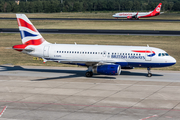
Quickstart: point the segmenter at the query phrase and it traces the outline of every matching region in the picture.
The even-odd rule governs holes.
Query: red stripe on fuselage
[[[142,50],[132,50],[132,52],[145,53],[156,53],[154,51]]]
[[[21,18],[17,18],[18,22],[18,24],[19,26],[28,28],[33,31],[36,32],[37,32],[36,28],[32,25],[28,23],[22,19]]]

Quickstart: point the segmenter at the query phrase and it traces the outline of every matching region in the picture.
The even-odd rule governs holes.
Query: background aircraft
[[[152,75],[149,68],[158,67],[164,67],[173,65],[177,62],[173,57],[169,56],[164,50],[157,48],[146,46],[148,47],[134,46],[116,46],[108,45],[110,46],[104,45],[89,45],[67,44],[52,44],[46,41],[37,30],[29,20],[24,14],[16,14],[22,41],[22,44],[13,46],[13,49],[33,56],[43,58],[44,62],[48,61],[52,61],[60,63],[80,65],[89,67],[86,73],[86,77],[92,77],[94,72],[95,73],[109,75],[118,75],[121,73],[121,69],[133,69],[133,67],[146,67],[148,70],[148,76],[151,77]]]
[[[113,15],[113,17],[118,18],[123,18],[132,19],[136,19],[148,17],[153,17],[161,14],[164,12],[160,12],[162,4],[163,3],[159,3],[159,4],[153,11],[147,12],[133,12],[121,13],[117,13]]]

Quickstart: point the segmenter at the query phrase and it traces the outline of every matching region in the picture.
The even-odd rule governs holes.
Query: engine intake
[[[121,72],[121,66],[119,65],[103,65],[99,66],[93,68],[93,73],[95,73],[107,75],[119,75]]]

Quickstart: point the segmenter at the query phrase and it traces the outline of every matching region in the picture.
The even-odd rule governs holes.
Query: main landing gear
[[[85,74],[86,77],[92,77],[93,76],[93,72],[92,71],[93,67],[91,65],[90,67],[89,65],[88,70]]]
[[[149,66],[147,69],[148,70],[148,74],[147,77],[152,77],[152,74]]]

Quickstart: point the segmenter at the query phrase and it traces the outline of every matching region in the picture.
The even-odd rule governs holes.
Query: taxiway
[[[86,68],[78,67],[53,67],[31,66],[19,66],[5,65],[0,67],[0,113],[7,105],[6,109],[1,117],[2,120],[76,120],[140,120],[144,120],[148,119],[153,120],[179,120],[180,116],[180,71],[162,71],[152,70],[153,76],[150,78],[146,77],[146,70],[123,70],[122,75],[118,76],[94,75],[93,79],[84,77]]]

